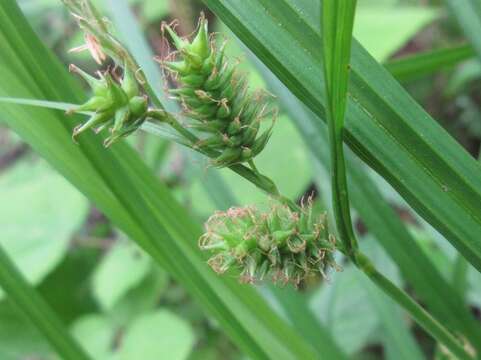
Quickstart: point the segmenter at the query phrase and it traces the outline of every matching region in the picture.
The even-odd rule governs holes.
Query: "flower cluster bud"
[[[107,147],[119,139],[130,134],[139,128],[146,119],[148,107],[148,101],[147,97],[141,94],[135,74],[131,72],[127,66],[124,67],[124,73],[122,79],[118,82],[115,80],[110,72],[102,73],[99,72],[99,79],[91,76],[74,65],[70,65],[70,70],[80,75],[90,86],[93,94],[92,97],[83,104],[69,110],[68,113],[93,112],[90,118],[84,123],[75,128],[73,134],[73,138],[90,128],[94,129],[96,133],[108,128],[109,132],[109,136],[105,139],[104,144]]]
[[[265,94],[258,92],[249,93],[246,77],[235,71],[235,67],[228,64],[225,58],[224,46],[217,49],[214,43],[210,41],[207,26],[207,20],[201,16],[198,32],[191,42],[178,36],[169,25],[163,25],[170,35],[177,50],[179,61],[166,61],[162,62],[165,68],[177,76],[180,84],[178,88],[169,91],[182,104],[187,116],[193,120],[191,127],[203,133],[205,137],[194,146],[200,149],[216,150],[220,153],[213,161],[213,166],[224,167],[250,160],[260,153],[266,145],[271,135],[274,121],[271,126],[260,134],[261,120],[266,117],[269,112]]]
[[[312,205],[312,201],[308,201],[297,212],[284,205],[276,203],[271,205],[269,211],[263,212],[254,207],[246,207],[232,208],[224,212],[217,212],[209,218],[205,225],[205,232],[199,240],[199,248],[215,253],[207,262],[215,272],[222,274],[232,267],[240,268],[240,281],[244,283],[252,283],[270,278],[275,282],[283,284],[291,283],[297,286],[312,275],[325,277],[330,268],[337,268],[333,255],[336,248],[334,236],[329,234],[325,213],[316,215]]]

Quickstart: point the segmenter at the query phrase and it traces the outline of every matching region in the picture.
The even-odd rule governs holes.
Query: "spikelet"
[[[262,212],[254,207],[244,207],[232,208],[224,212],[217,212],[209,218],[205,225],[205,232],[199,240],[200,248],[214,253],[208,263],[216,273],[222,274],[232,267],[240,268],[240,281],[244,283],[252,283],[269,278],[276,282],[283,284],[291,283],[297,286],[310,276],[320,275],[325,277],[330,268],[337,268],[333,255],[336,248],[334,236],[329,234],[325,214],[315,215],[313,209],[310,199],[297,213],[285,206],[277,203],[272,204],[268,212]]]
[[[148,104],[147,97],[141,95],[139,87],[134,74],[129,70],[127,66],[124,67],[124,74],[119,85],[109,72],[100,75],[100,79],[95,78],[86,73],[74,65],[70,65],[70,70],[78,74],[88,83],[91,88],[93,93],[92,97],[83,104],[71,109],[66,113],[93,112],[93,115],[85,123],[78,126],[74,129],[73,139],[81,133],[91,128],[98,132],[106,128],[109,129],[110,135],[105,139],[104,144],[107,147],[119,139],[128,135],[138,129],[145,120],[147,114]]]
[[[234,66],[228,64],[224,54],[224,46],[217,49],[213,42],[209,40],[207,19],[201,16],[197,33],[191,42],[181,38],[167,25],[163,26],[170,35],[177,50],[179,61],[162,61],[162,65],[179,79],[180,87],[169,92],[182,104],[188,117],[195,120],[191,127],[205,134],[204,138],[194,145],[197,149],[217,150],[221,154],[213,160],[213,166],[224,167],[250,160],[260,153],[266,145],[272,133],[273,121],[270,127],[259,134],[261,120],[266,117],[269,112],[266,94],[259,92],[249,93],[247,85],[247,79],[236,71]]]

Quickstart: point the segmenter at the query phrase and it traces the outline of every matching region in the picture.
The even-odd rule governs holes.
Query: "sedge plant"
[[[355,1],[323,1],[322,17],[324,66],[328,101],[327,112],[331,153],[334,212],[340,243],[328,230],[325,214],[316,213],[310,200],[300,205],[280,194],[274,182],[258,170],[254,162],[256,157],[267,145],[273,129],[274,120],[262,131],[262,120],[275,113],[265,94],[249,91],[247,81],[225,57],[223,45],[218,48],[208,35],[206,18],[201,17],[198,30],[191,41],[181,37],[168,25],[164,26],[176,48],[175,59],[160,59],[161,66],[170,72],[179,85],[168,92],[180,102],[188,121],[181,121],[176,114],[168,113],[154,94],[141,69],[130,54],[112,34],[107,21],[86,1],[63,0],[84,31],[87,45],[95,59],[103,61],[107,53],[122,72],[120,76],[118,69],[108,70],[93,77],[72,66],[72,70],[80,74],[92,86],[93,97],[84,104],[70,109],[68,113],[92,112],[90,119],[73,131],[74,138],[89,129],[108,132],[104,145],[109,146],[140,128],[147,121],[154,121],[175,131],[180,138],[180,143],[207,156],[212,166],[228,167],[270,195],[274,200],[268,211],[260,211],[254,207],[236,208],[214,214],[206,223],[206,231],[199,241],[201,249],[214,252],[209,263],[216,272],[223,273],[233,267],[239,268],[240,280],[247,283],[254,283],[269,277],[282,283],[292,282],[297,286],[310,275],[323,275],[336,265],[332,254],[338,249],[378,286],[409,312],[416,321],[458,358],[465,359],[473,358],[455,337],[405,293],[377,271],[371,261],[359,250],[350,215],[342,142],[343,138],[352,27],[354,16]]]
[[[199,28],[192,41],[179,37],[169,25],[164,26],[176,46],[178,59],[160,59],[162,67],[173,73],[180,86],[169,91],[180,103],[186,116],[193,122],[183,123],[173,114],[168,113],[153,95],[153,91],[135,60],[109,30],[107,21],[103,19],[88,1],[63,0],[85,32],[85,38],[95,59],[102,59],[107,52],[118,66],[123,65],[123,78],[108,71],[95,80],[75,67],[71,67],[91,84],[94,96],[84,104],[67,112],[95,111],[90,120],[73,131],[75,136],[91,127],[99,132],[107,128],[110,134],[103,143],[107,146],[135,131],[148,119],[170,126],[181,138],[180,143],[209,157],[213,166],[230,168],[278,201],[265,213],[253,207],[235,208],[214,214],[206,223],[206,233],[200,238],[200,248],[215,252],[209,263],[216,272],[223,273],[233,265],[240,268],[240,281],[251,283],[268,277],[286,283],[291,282],[298,285],[313,273],[325,274],[330,267],[336,267],[331,254],[336,250],[341,251],[378,286],[409,312],[415,320],[459,358],[471,358],[457,339],[404,292],[377,271],[371,261],[359,251],[351,222],[342,143],[352,25],[354,17],[355,0],[344,3],[323,2],[323,46],[325,57],[326,88],[330,101],[328,105],[328,120],[331,150],[334,210],[341,243],[336,243],[333,235],[328,233],[324,214],[316,218],[312,213],[312,203],[301,207],[279,193],[273,181],[259,172],[253,160],[266,146],[273,129],[274,122],[259,135],[261,121],[269,112],[264,93],[249,93],[246,81],[224,57],[224,45],[217,49],[207,32],[207,20],[202,16],[199,22]],[[343,26],[338,39],[332,26],[333,19]],[[141,86],[146,94],[140,93]]]

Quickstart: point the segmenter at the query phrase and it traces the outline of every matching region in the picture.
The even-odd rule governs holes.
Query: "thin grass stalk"
[[[27,281],[4,250],[0,245],[0,286],[5,292],[11,301],[45,337],[52,347],[62,359],[71,360],[88,360],[91,359],[69,333],[67,329],[50,306]]]
[[[326,90],[328,101],[327,114],[331,160],[332,199],[337,228],[343,244],[343,253],[381,289],[401,306],[428,332],[436,339],[442,343],[455,355],[460,359],[471,359],[471,357],[452,334],[409,296],[378,271],[367,257],[358,250],[358,242],[353,229],[347,185],[347,180],[343,144],[344,122],[346,108],[350,55],[356,0],[344,1],[340,2],[336,0],[323,0],[322,5],[321,24],[322,32],[324,67]]]

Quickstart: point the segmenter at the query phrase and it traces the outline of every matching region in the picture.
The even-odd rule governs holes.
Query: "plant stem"
[[[237,164],[229,166],[230,169],[235,172],[278,201],[288,206],[294,211],[299,211],[300,209],[298,205],[288,198],[280,194],[274,182],[269,178],[259,172],[252,161],[248,163],[253,168],[251,169],[241,164]],[[190,142],[189,147],[211,158],[216,157],[220,154],[217,151],[196,147],[196,145],[200,140],[196,135],[191,132],[185,127],[171,114],[163,110],[153,109],[148,112],[148,116],[153,119],[157,120],[170,126]]]
[[[443,344],[459,359],[473,359],[465,350],[458,340],[423,308],[417,303],[407,294],[399,288],[383,275],[376,270],[374,266],[366,256],[360,252],[355,254],[357,267],[375,284],[400,305],[416,320],[416,322]]]
[[[321,26],[322,32],[324,69],[326,92],[328,96],[327,113],[331,162],[332,199],[337,228],[344,245],[343,253],[381,289],[408,312],[420,325],[436,339],[442,343],[455,355],[460,359],[467,359],[471,358],[454,336],[417,303],[376,269],[369,259],[358,250],[358,244],[352,224],[349,201],[343,144],[344,122],[347,100],[350,54],[356,0],[339,1],[335,0],[323,0],[322,5]]]
[[[0,285],[10,299],[28,318],[32,323],[46,338],[62,359],[73,360],[88,360],[90,358],[72,337],[55,313],[40,295],[29,284],[10,259],[0,245]]]

